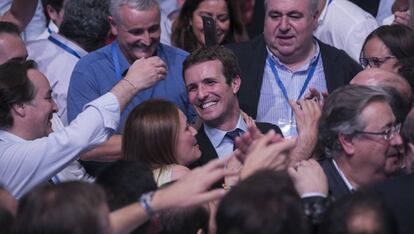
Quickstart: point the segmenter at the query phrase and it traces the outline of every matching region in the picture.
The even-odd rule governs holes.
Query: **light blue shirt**
[[[206,134],[210,140],[218,155],[220,159],[221,158],[228,155],[233,152],[234,145],[233,142],[230,138],[225,136],[227,132],[216,128],[210,127],[208,125],[204,124],[204,130]],[[230,131],[232,131],[236,129],[239,129],[242,133],[247,131],[247,125],[241,116],[239,116],[239,119],[237,124],[235,128]]]
[[[297,135],[295,119],[294,118],[293,112],[276,81],[276,78],[272,70],[268,61],[267,60],[265,67],[258,105],[257,120],[259,122],[266,122],[274,124],[280,127],[284,136],[293,136]],[[284,85],[289,99],[296,100],[298,97],[307,77],[311,67],[311,65],[318,57],[320,50],[318,43],[315,42],[316,49],[315,54],[308,64],[295,71],[291,70],[272,54],[270,50],[267,48],[268,53],[275,63],[279,78]],[[320,55],[314,72],[304,94],[306,94],[311,86],[322,92],[327,92],[327,87],[324,72],[322,59]],[[301,95],[300,99],[304,97]]]
[[[83,57],[76,65],[73,71],[69,87],[67,100],[68,118],[69,122],[75,118],[81,111],[85,104],[109,91],[119,80],[115,72],[115,68],[112,53],[112,44],[115,44],[115,52],[118,54],[120,70],[122,74],[130,65],[120,49],[117,40],[111,44],[106,46]],[[153,98],[165,99],[172,102],[180,108],[187,117],[190,122],[194,121],[196,115],[190,105],[182,76],[182,64],[188,53],[182,50],[159,43],[157,50],[157,54],[166,64],[168,68],[168,73],[165,79],[161,80],[150,88],[140,91],[130,102],[121,115],[121,123],[117,133],[121,131],[128,115],[135,107],[144,101]]]

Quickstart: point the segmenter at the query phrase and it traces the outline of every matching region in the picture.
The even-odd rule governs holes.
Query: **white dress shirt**
[[[71,181],[78,180],[86,182],[94,182],[95,178],[91,176],[87,173],[85,169],[80,163],[78,160],[73,160],[68,166],[61,170],[58,174],[53,176],[51,179],[55,184],[67,181]],[[51,121],[52,123],[52,128],[54,132],[61,131],[65,127],[59,117],[55,112]]]
[[[330,45],[343,50],[356,61],[359,61],[359,58],[363,43],[368,34],[370,33],[378,27],[378,25],[374,17],[370,14],[366,12],[356,5],[347,0],[333,0],[331,1],[327,0],[324,8],[318,20],[318,26],[314,33],[317,38],[323,42]]]
[[[348,179],[342,171],[338,166],[335,160],[333,159],[332,161],[340,176],[349,190],[349,191],[353,191],[355,190],[354,188]]]
[[[79,60],[79,58],[73,55],[61,47],[46,39],[30,42],[27,46],[29,59],[33,59],[37,62],[39,71],[43,73],[48,79],[53,91],[52,96],[58,107],[58,114],[64,125],[68,126],[67,113],[67,96],[70,79],[73,70],[76,64]],[[56,33],[52,33],[51,36],[76,52],[81,57],[85,56],[87,52],[79,46],[73,42]]]
[[[54,132],[45,137],[34,140],[28,141],[6,131],[0,131],[0,183],[4,184],[7,190],[11,192],[13,196],[19,198],[36,186],[44,182],[71,163],[76,158],[79,153],[104,142],[114,131],[119,124],[120,114],[120,108],[116,97],[112,93],[108,93],[86,105],[84,111],[67,127],[60,131]]]

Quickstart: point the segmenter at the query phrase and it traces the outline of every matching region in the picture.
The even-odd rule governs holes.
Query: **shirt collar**
[[[327,10],[330,0],[326,0],[325,3],[325,5],[318,19],[318,25],[321,25],[325,19],[327,14]]]
[[[351,183],[350,182],[346,177],[342,171],[338,166],[334,159],[332,159],[332,161],[334,165],[340,176],[346,185],[349,190],[350,191],[351,191],[355,190]]]
[[[72,41],[66,38],[61,35],[54,32],[53,32],[49,35],[59,41],[65,45],[69,47],[75,51],[82,57],[88,54],[88,52],[81,47],[79,45]]]
[[[313,42],[315,46],[315,52],[309,63],[304,65],[301,69],[297,70],[300,71],[304,71],[308,70],[311,65],[312,64],[316,61],[320,52],[320,48],[319,45],[314,37],[313,38]],[[267,52],[268,54],[275,63],[277,67],[282,68],[286,68],[284,69],[289,70],[287,66],[284,64],[275,56],[273,54],[269,48],[270,47],[266,46]]]
[[[26,140],[22,138],[21,138],[18,136],[7,131],[1,130],[0,131],[0,141],[7,142],[25,142]]]
[[[217,148],[220,144],[225,136],[227,132],[213,127],[209,127],[208,125],[204,123],[204,130],[206,134],[215,148]],[[247,130],[247,125],[241,115],[240,114],[238,121],[238,122],[235,128],[229,131],[232,131],[236,129],[240,129],[242,132],[246,132]]]

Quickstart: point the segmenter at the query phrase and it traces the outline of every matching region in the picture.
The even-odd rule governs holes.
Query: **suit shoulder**
[[[258,36],[248,41],[240,42],[236,43],[232,43],[224,45],[226,47],[230,49],[235,53],[237,54],[239,53],[248,52],[252,50],[256,50],[259,47],[265,47],[264,37],[261,35]]]
[[[267,133],[269,130],[273,129],[276,133],[281,134],[282,134],[282,133],[279,127],[276,125],[270,123],[264,122],[256,122],[256,125],[259,130],[263,133]]]

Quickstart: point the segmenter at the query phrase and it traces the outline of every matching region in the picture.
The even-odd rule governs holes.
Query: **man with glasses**
[[[402,140],[400,134],[400,124],[396,119],[391,108],[392,96],[382,89],[363,86],[354,86],[350,85],[339,89],[331,94],[328,98],[323,109],[319,129],[319,137],[325,156],[320,162],[328,178],[330,195],[337,199],[355,190],[382,181],[400,168],[400,148],[402,145]]]

